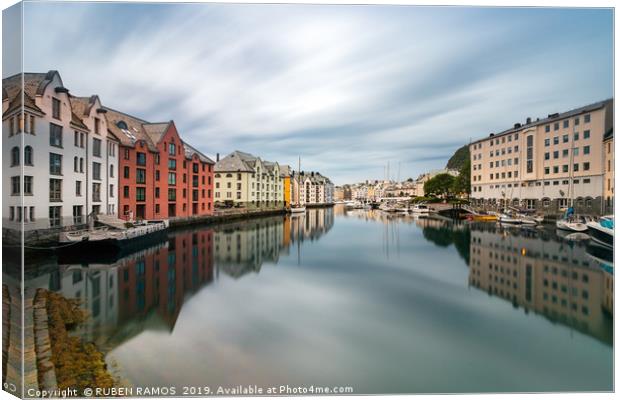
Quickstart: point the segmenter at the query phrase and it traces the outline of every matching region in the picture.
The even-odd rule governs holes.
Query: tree
[[[469,145],[465,145],[460,148],[455,151],[455,152],[449,160],[445,168],[460,170],[463,165],[466,161],[470,159]]]
[[[471,192],[471,162],[468,158],[463,164],[459,172],[459,174],[455,180],[453,189],[455,194],[466,194],[468,197]]]
[[[446,198],[450,196],[453,190],[455,178],[452,175],[445,173],[439,174],[425,182],[424,187],[424,191],[426,196],[432,195],[439,196]]]

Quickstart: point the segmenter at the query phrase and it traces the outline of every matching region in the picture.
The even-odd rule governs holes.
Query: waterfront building
[[[291,167],[287,165],[283,165],[281,168],[281,175],[283,191],[284,206],[288,208],[291,206],[292,196],[291,173]]]
[[[550,212],[557,212],[571,204],[575,207],[577,212],[588,213],[597,213],[603,210],[605,191],[605,156],[603,146],[604,134],[613,130],[613,98],[561,113],[548,114],[547,118],[534,120],[527,118],[525,124],[517,123],[511,128],[483,139],[470,143],[472,202],[480,206],[501,207],[507,204]]]
[[[318,172],[310,171],[311,172],[303,171],[299,173],[293,171],[292,178],[292,195],[295,203],[298,203],[304,205],[313,205],[332,204],[334,201],[334,186],[330,179],[322,175]]]
[[[118,139],[107,131],[104,113],[96,96],[87,100],[71,96],[57,71],[50,71],[46,73],[28,73],[16,75],[3,79],[3,151],[5,155],[3,163],[4,194],[3,219],[3,233],[17,232],[23,229],[26,233],[26,240],[33,236],[43,239],[46,234],[54,235],[58,230],[87,224],[87,214],[114,214],[117,209],[116,185],[118,164]]]
[[[604,196],[605,198],[605,214],[613,214],[614,206],[614,170],[615,172],[614,163],[614,141],[613,128],[605,133],[603,140],[604,152],[604,164],[605,174],[604,178],[605,192]]]
[[[157,123],[151,123],[144,120],[110,108],[104,107],[109,130],[120,140],[119,165],[119,217],[126,220],[145,219],[160,219],[209,215],[213,214],[213,170],[214,162],[206,156],[182,140],[173,121]]]
[[[561,241],[545,240],[535,237],[514,233],[510,235],[501,235],[499,229],[487,225],[482,229],[471,229],[469,264],[469,285],[512,303],[516,307],[522,307],[526,313],[533,312],[544,316],[552,321],[567,325],[606,342],[611,342],[609,326],[613,321],[605,316],[604,311],[609,311],[613,302],[613,284],[613,276],[594,264],[593,259],[588,256],[585,243],[568,246]]]
[[[283,181],[279,164],[275,162],[264,161],[259,157],[240,151],[235,151],[219,161],[219,155],[215,167],[215,187],[214,192],[216,205],[237,204],[246,207],[259,207],[263,206],[274,207],[284,207],[284,200]]]
[[[334,200],[337,201],[344,201],[344,187],[340,186],[336,186],[334,189]]]

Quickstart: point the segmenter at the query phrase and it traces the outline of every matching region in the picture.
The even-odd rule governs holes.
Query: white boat
[[[306,207],[304,206],[292,206],[290,209],[291,213],[295,214],[300,213],[305,213],[306,209]]]
[[[506,224],[531,225],[533,226],[541,224],[545,218],[542,216],[529,214],[523,211],[516,209],[512,207],[508,207],[501,213],[498,218],[498,222]]]
[[[424,203],[420,203],[415,205],[410,209],[413,214],[424,215],[429,215],[431,211],[429,207],[425,204]]]
[[[580,216],[570,215],[572,216],[565,217],[556,221],[556,228],[562,230],[566,231],[579,232],[586,232],[588,229],[587,223],[593,220],[592,218],[585,216]]]
[[[602,216],[599,221],[591,221],[587,223],[588,231],[589,236],[590,234],[591,239],[605,246],[613,249],[614,239],[614,215]]]
[[[59,242],[61,245],[78,244],[93,246],[110,246],[121,247],[137,239],[143,239],[158,234],[164,233],[169,227],[169,220],[157,220],[149,221],[145,220],[140,222],[128,223],[127,227],[121,228],[117,228],[110,226],[103,226],[89,229],[61,232],[59,235]]]

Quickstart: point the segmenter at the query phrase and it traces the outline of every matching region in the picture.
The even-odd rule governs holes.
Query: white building
[[[292,173],[291,178],[292,202],[302,204],[300,205],[325,204],[332,204],[334,201],[334,186],[330,179],[317,172],[311,172],[301,171],[301,173],[295,172]]]
[[[3,79],[3,151],[6,156],[3,162],[3,225],[5,232],[22,230],[29,231],[54,229],[87,223],[85,216],[91,212],[113,214],[116,210],[117,140],[108,134],[96,97],[86,100],[70,96],[57,70],[48,72],[19,74]],[[83,110],[77,116],[75,109]]]

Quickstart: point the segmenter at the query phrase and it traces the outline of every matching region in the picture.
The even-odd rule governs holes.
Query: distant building
[[[612,214],[614,210],[614,175],[615,171],[614,164],[614,141],[613,128],[605,133],[603,140],[604,151],[605,155],[605,176],[604,180],[605,190],[605,213]]]
[[[291,173],[291,167],[287,165],[282,165],[280,172],[282,181],[283,193],[284,203],[285,207],[291,207],[292,196]]]
[[[292,193],[293,203],[304,205],[321,204],[332,204],[334,201],[334,186],[330,179],[322,175],[318,172],[310,171],[311,172],[303,171],[299,173],[295,171],[292,175]]]
[[[435,170],[422,174],[416,179],[415,184],[415,196],[425,196],[426,194],[424,190],[424,184],[429,180],[440,174],[447,174],[451,175],[455,177],[459,175],[459,171],[451,169],[438,169],[440,170]]]

